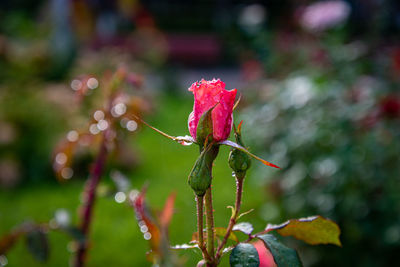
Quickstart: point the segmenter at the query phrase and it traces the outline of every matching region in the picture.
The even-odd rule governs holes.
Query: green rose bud
[[[196,161],[189,175],[188,183],[195,192],[196,195],[201,196],[205,194],[207,189],[211,186],[212,178],[212,165],[217,155],[219,150],[219,146],[210,145],[204,149]]]
[[[230,152],[228,161],[230,167],[234,172],[237,178],[244,178],[245,175],[247,170],[251,167],[251,160],[249,156],[245,153],[237,149],[234,149]],[[237,143],[242,146],[245,147],[242,140],[241,135],[241,128],[242,122],[240,122],[237,131],[235,127],[235,138]]]

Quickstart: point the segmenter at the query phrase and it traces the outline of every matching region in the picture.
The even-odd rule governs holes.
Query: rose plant
[[[237,90],[235,89],[229,91],[225,89],[225,83],[218,79],[208,81],[204,80],[192,84],[189,89],[194,95],[194,102],[193,111],[189,114],[188,125],[190,135],[176,137],[169,135],[150,125],[134,115],[135,119],[141,122],[166,137],[183,145],[195,144],[199,146],[199,155],[189,175],[188,182],[195,194],[197,210],[197,231],[191,243],[171,247],[175,249],[200,249],[202,257],[197,266],[217,266],[224,254],[230,252],[230,266],[260,266],[259,246],[256,250],[253,244],[255,240],[261,240],[265,247],[271,254],[277,266],[302,266],[301,260],[295,250],[287,247],[278,240],[271,232],[275,232],[283,236],[292,236],[313,245],[320,244],[333,244],[341,246],[339,238],[340,230],[338,226],[330,220],[319,216],[297,219],[293,219],[279,225],[268,224],[266,228],[257,233],[253,234],[253,226],[247,222],[236,223],[245,213],[240,214],[240,209],[243,190],[243,184],[247,171],[251,165],[251,157],[270,167],[279,168],[278,166],[260,158],[250,152],[244,145],[241,128],[243,122],[242,120],[236,128],[233,122],[233,112],[239,101],[235,102]],[[212,199],[212,168],[219,151],[221,145],[231,146],[228,162],[236,180],[236,198],[231,217],[226,228],[214,227],[214,213]],[[247,236],[247,240],[239,241],[236,233],[241,232]],[[233,128],[236,142],[227,140]],[[229,240],[233,240],[233,245],[227,246]],[[204,216],[207,225],[204,230]],[[262,257],[261,262],[266,262]]]

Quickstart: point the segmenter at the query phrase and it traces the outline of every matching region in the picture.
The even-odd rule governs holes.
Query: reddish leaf
[[[241,120],[238,126],[237,127],[236,133],[237,132],[239,134],[241,134],[241,130],[243,122],[243,120]]]
[[[161,227],[166,228],[167,228],[172,218],[173,213],[174,209],[174,205],[176,196],[176,193],[171,193],[173,194],[170,194],[164,206],[164,208],[160,216],[160,221]]]
[[[0,239],[0,255],[2,255],[6,253],[10,248],[12,248],[15,243],[22,234],[22,232],[20,231],[15,231],[17,232],[12,232],[5,235]]]
[[[145,199],[146,189],[143,189],[142,191],[136,198],[133,202],[133,204],[139,224],[144,223],[144,224],[147,228],[147,232],[151,234],[150,238],[149,243],[150,241],[151,248],[154,252],[158,253],[160,248],[160,243],[161,235],[160,230],[156,223],[150,214],[150,213],[147,208],[145,203]],[[141,228],[144,225],[140,225]]]

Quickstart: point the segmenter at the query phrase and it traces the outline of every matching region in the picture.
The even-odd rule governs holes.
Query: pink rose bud
[[[188,123],[189,131],[192,137],[196,140],[197,128],[199,120],[204,113],[215,106],[215,107],[212,111],[211,115],[213,126],[213,137],[214,141],[225,141],[229,136],[232,128],[233,118],[232,112],[235,101],[237,90],[235,89],[229,91],[225,89],[225,83],[218,79],[214,79],[211,81],[207,81],[203,79],[199,82],[194,82],[188,90],[193,92],[194,96],[194,105],[193,110],[189,116]]]

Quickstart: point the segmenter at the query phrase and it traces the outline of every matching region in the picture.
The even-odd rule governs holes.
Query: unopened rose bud
[[[230,168],[234,171],[236,177],[240,179],[241,178],[243,179],[245,175],[247,170],[251,167],[251,160],[249,156],[244,152],[241,151],[237,149],[233,149],[230,153],[229,155],[229,159],[228,160]],[[241,128],[242,122],[241,122],[238,127],[237,132],[235,129],[235,138],[237,143],[242,146],[245,147],[242,140],[241,135]]]
[[[211,186],[212,178],[212,165],[217,155],[219,150],[219,146],[210,146],[204,149],[196,161],[189,175],[188,183],[194,191],[196,195],[201,196],[205,194],[207,189]]]
[[[191,136],[198,142],[197,137],[197,129],[200,119],[204,113],[213,108],[211,116],[213,129],[212,132],[212,139],[217,142],[226,140],[229,136],[232,128],[232,113],[237,90],[235,89],[229,91],[225,89],[225,83],[218,79],[215,79],[211,81],[202,80],[202,81],[193,83],[189,89],[194,95],[194,104],[192,113],[189,115],[188,124]]]

